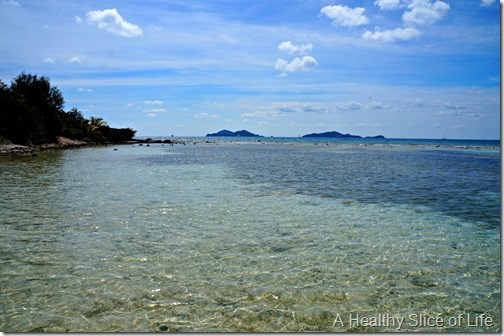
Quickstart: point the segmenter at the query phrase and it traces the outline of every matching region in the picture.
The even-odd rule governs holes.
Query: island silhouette
[[[363,137],[359,135],[345,134],[335,131],[329,131],[327,132],[307,134],[302,136],[304,138],[341,138],[345,139],[352,138],[357,138],[380,139],[385,139],[384,135],[369,136]],[[255,134],[247,130],[242,130],[234,132],[229,130],[225,129],[215,133],[210,133],[205,136],[210,137],[264,137],[261,135]]]
[[[210,133],[205,136],[210,137],[262,137],[261,135],[255,134],[250,132],[246,130],[242,130],[234,132],[232,131],[226,130],[222,130],[216,133]]]

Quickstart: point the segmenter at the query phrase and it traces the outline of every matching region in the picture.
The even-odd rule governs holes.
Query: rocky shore
[[[41,152],[51,151],[63,149],[76,148],[90,145],[89,143],[82,141],[78,140],[74,140],[59,136],[56,143],[49,143],[40,145],[30,146],[15,144],[7,140],[4,140],[3,143],[0,143],[0,156],[35,156]]]
[[[7,140],[0,140],[0,157],[31,156],[37,156],[39,153],[44,152],[76,148],[105,145],[113,145],[118,143],[109,143],[97,144],[93,142],[87,142],[79,140],[73,140],[59,135],[56,142],[39,145],[30,146],[15,144]],[[119,143],[121,144],[137,144],[140,146],[148,146],[152,144],[185,145],[189,141],[178,139],[167,140],[139,139],[134,139],[130,141]],[[216,142],[206,140],[205,143],[214,143]]]

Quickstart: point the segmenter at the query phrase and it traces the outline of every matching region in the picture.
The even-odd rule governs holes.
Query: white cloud
[[[158,115],[155,113],[150,112],[145,114],[147,115],[145,116],[150,117],[155,117]]]
[[[81,61],[79,57],[70,57],[72,58],[68,59],[68,63],[76,65],[81,63]]]
[[[409,106],[420,108],[425,107],[427,104],[420,98],[416,98],[413,100],[408,100],[404,102]]]
[[[456,104],[449,102],[445,102],[444,105],[444,107],[450,110],[463,110],[467,109],[467,107],[462,105]]]
[[[124,20],[116,8],[102,10],[90,11],[86,13],[86,17],[89,24],[96,24],[99,29],[104,29],[114,34],[126,37],[131,37],[142,36],[143,32],[140,27]]]
[[[367,107],[374,110],[380,110],[384,108],[384,104],[382,102],[378,101],[371,101],[371,102],[367,104]]]
[[[372,40],[382,42],[393,42],[397,40],[409,40],[422,34],[417,29],[410,27],[405,28],[398,28],[391,30],[382,30],[384,31],[376,30],[375,32],[367,31],[361,36],[366,40]]]
[[[42,61],[45,63],[49,64],[53,64],[57,61],[53,58],[51,57],[47,57]]]
[[[201,112],[203,113],[200,113],[193,115],[193,117],[199,119],[208,118],[215,119],[219,117],[219,114],[210,114],[206,112]]]
[[[76,90],[79,92],[85,92],[90,93],[94,91],[90,88],[86,88],[88,89],[81,87],[80,87]]]
[[[262,107],[261,106],[258,110],[251,112],[242,113],[241,116],[243,118],[275,118],[282,117],[286,116],[286,113],[280,112],[276,110],[273,110]]]
[[[486,7],[488,7],[492,5],[495,1],[496,0],[481,0],[481,6]]]
[[[480,113],[479,113],[471,111],[467,111],[462,107],[461,109],[457,109],[448,111],[440,111],[435,113],[436,116],[449,117],[458,117],[463,118],[467,120],[479,120],[484,116]]]
[[[14,0],[9,0],[4,2],[5,4],[10,6],[19,7],[21,6],[19,2]]]
[[[83,21],[81,17],[77,16],[75,16],[74,19],[75,22],[79,24],[83,22],[81,21]]]
[[[380,10],[394,10],[399,8],[400,6],[400,0],[375,0],[374,3],[374,4],[380,8]]]
[[[311,69],[317,66],[318,64],[315,58],[311,56],[303,56],[302,58],[296,57],[290,62],[287,61],[281,58],[277,59],[275,66],[275,68],[283,73],[295,72],[302,71],[306,71]]]
[[[363,14],[366,8],[358,7],[353,9],[345,6],[333,5],[335,6],[326,6],[322,8],[320,12],[328,17],[334,21],[332,23],[347,27],[362,25],[368,23],[367,17]]]
[[[273,119],[286,116],[290,114],[297,113],[329,113],[328,109],[324,106],[319,104],[308,102],[286,101],[288,102],[277,102],[273,103],[269,106],[261,106],[256,110],[252,112],[246,112],[241,115],[242,118],[266,118]]]
[[[159,113],[166,112],[166,109],[164,108],[153,108],[151,109],[143,110],[143,112],[148,113],[152,113],[156,114]]]
[[[413,0],[407,7],[411,10],[405,12],[402,17],[403,21],[408,24],[417,24],[421,25],[434,23],[442,18],[447,12],[450,8],[450,5],[442,1],[436,0],[434,3],[430,0]]]
[[[278,102],[272,104],[272,109],[282,113],[324,113],[328,112],[327,108],[318,104],[301,102],[294,101],[292,102]]]
[[[347,111],[353,111],[361,109],[363,106],[361,103],[353,101],[349,101],[349,102],[340,103],[335,106],[338,110]]]
[[[163,101],[159,100],[146,100],[145,99],[144,104],[149,105],[163,105]]]
[[[297,53],[302,55],[309,51],[313,48],[313,44],[310,43],[306,44],[301,44],[297,45],[293,43],[290,41],[285,41],[281,43],[280,43],[278,47],[279,50],[287,52],[291,54]]]

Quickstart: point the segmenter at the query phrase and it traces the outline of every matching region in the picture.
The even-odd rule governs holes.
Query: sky
[[[59,88],[65,98],[65,109],[77,108],[88,118],[92,116],[104,118],[112,127],[130,127],[137,130],[137,136],[201,136],[224,129],[236,131],[244,129],[266,136],[297,136],[309,133],[331,131],[369,136],[380,134],[392,138],[500,139],[500,3],[495,0],[277,0],[211,0],[120,0],[0,0],[0,79],[7,84],[22,71],[48,77],[53,85]]]

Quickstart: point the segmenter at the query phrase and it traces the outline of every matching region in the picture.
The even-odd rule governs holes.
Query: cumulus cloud
[[[365,8],[359,7],[354,8],[350,8],[345,6],[334,5],[332,6],[326,6],[322,8],[320,12],[325,15],[332,20],[334,24],[336,24],[347,27],[357,26],[366,24],[369,22],[367,17],[364,14]]]
[[[408,6],[409,11],[405,12],[402,17],[403,21],[407,24],[416,24],[420,25],[431,24],[439,20],[447,13],[450,8],[450,5],[442,1],[436,0],[437,1],[425,0],[413,0]]]
[[[45,63],[49,64],[53,64],[57,61],[53,58],[51,57],[47,57],[42,61]]]
[[[279,50],[287,52],[290,54],[299,54],[303,55],[304,54],[312,49],[313,49],[313,44],[310,43],[306,44],[295,44],[290,41],[285,41],[281,43],[280,43],[278,47]]]
[[[401,3],[400,4],[400,0],[375,0],[374,3],[374,4],[380,8],[380,10],[394,10],[399,8]]]
[[[278,58],[275,65],[275,68],[285,74],[293,72],[306,71],[311,69],[317,66],[318,64],[315,58],[311,56],[303,56],[302,58],[296,57],[291,61],[289,62],[281,58]]]
[[[114,34],[126,37],[131,37],[142,36],[143,32],[140,27],[124,20],[117,10],[118,9],[113,8],[111,9],[90,11],[86,13],[86,18],[88,23],[97,25],[98,28],[106,30]]]
[[[286,52],[290,54],[295,54],[304,55],[303,57],[296,57],[290,61],[290,62],[282,58],[277,58],[275,65],[275,69],[281,71],[281,76],[283,77],[288,76],[288,73],[294,72],[305,71],[309,70],[317,66],[318,64],[315,58],[309,55],[305,55],[305,54],[313,48],[313,44],[310,43],[306,44],[295,44],[290,41],[284,41],[278,45],[278,50]]]
[[[496,0],[481,0],[481,6],[486,7],[488,7],[492,5],[495,1]]]
[[[405,28],[398,28],[390,30],[382,30],[384,31],[376,30],[375,32],[367,31],[363,33],[362,37],[366,40],[370,40],[382,42],[393,42],[397,40],[409,40],[422,34],[417,29],[410,27]]]
[[[75,22],[79,24],[83,22],[81,21],[83,21],[81,17],[77,16],[75,16],[74,19]]]

